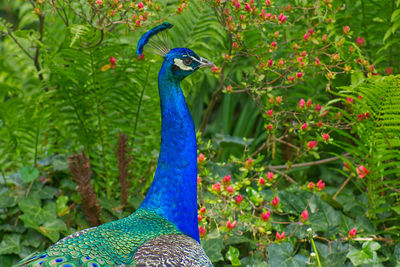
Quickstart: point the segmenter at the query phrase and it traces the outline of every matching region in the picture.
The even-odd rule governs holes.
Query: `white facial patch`
[[[183,60],[176,58],[174,60],[174,64],[180,68],[182,70],[192,70],[194,69],[190,66],[185,65],[183,62]]]

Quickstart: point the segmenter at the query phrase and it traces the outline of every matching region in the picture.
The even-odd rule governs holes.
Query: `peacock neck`
[[[192,118],[185,101],[180,85],[180,81],[173,76],[168,62],[164,62],[159,73],[158,83],[162,118],[161,135],[161,145],[157,168],[153,182],[145,199],[141,205],[141,208],[153,210],[164,217],[169,221],[175,224],[179,230],[195,239],[199,241],[197,210],[197,147],[195,130]]]

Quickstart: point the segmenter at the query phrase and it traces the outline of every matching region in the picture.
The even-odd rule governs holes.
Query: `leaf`
[[[363,242],[362,249],[360,250],[356,248],[352,247],[348,253],[347,256],[355,266],[358,266],[362,264],[380,264],[380,261],[377,255],[376,250],[378,250],[381,246],[376,242],[372,241],[368,241],[364,243]]]
[[[20,242],[21,238],[21,235],[17,234],[6,234],[8,235],[4,235],[2,242],[0,244],[0,255],[3,254],[18,254],[21,250]]]
[[[226,254],[226,258],[231,262],[233,266],[239,266],[241,265],[240,258],[239,260],[240,253],[238,249],[232,246],[229,246],[229,249],[227,253]]]
[[[62,195],[58,197],[56,201],[57,213],[58,217],[59,216],[63,215],[68,214],[68,205],[67,207],[68,197],[66,196]]]
[[[0,193],[0,209],[9,208],[14,206],[17,204],[17,200],[16,197],[11,194],[9,190],[5,190]]]
[[[393,267],[394,266],[400,266],[400,243],[398,243],[394,248],[394,250],[392,255],[390,259],[390,261]]]
[[[210,259],[212,262],[216,262],[220,261],[224,259],[221,253],[221,250],[225,247],[221,238],[214,238],[212,239],[208,239],[203,242],[202,241],[202,246],[204,249],[207,255]]]
[[[400,19],[400,9],[395,10],[392,14],[391,18],[391,22],[393,22],[399,19]]]
[[[339,227],[341,223],[341,217],[340,212],[333,209],[330,205],[323,201],[319,199],[320,200],[316,200],[316,210],[312,210],[312,214],[310,217],[310,221],[312,225],[312,229],[316,232],[323,232],[325,236],[331,236],[336,235],[339,231]]]
[[[65,223],[60,219],[54,219],[56,220],[49,221],[44,223],[43,226],[40,226],[40,231],[54,243],[57,242],[60,236],[60,232],[67,231],[67,227]]]
[[[247,188],[246,186],[246,191],[250,200],[251,201],[257,205],[263,201],[263,199],[260,193],[253,188],[249,186]]]
[[[24,182],[29,183],[33,181],[37,178],[38,178],[39,174],[39,170],[36,168],[31,167],[27,166],[26,166],[21,169],[20,168],[20,172],[21,178],[22,178]]]
[[[297,267],[308,266],[307,261],[309,260],[306,257],[299,255],[292,256],[293,251],[293,247],[291,243],[287,242],[282,243],[278,244],[275,243],[268,246],[267,249],[269,257],[268,263],[270,266],[279,267]]]

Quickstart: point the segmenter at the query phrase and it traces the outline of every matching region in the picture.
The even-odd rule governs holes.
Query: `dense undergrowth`
[[[160,138],[160,114],[156,79],[162,59],[149,53],[141,60],[136,57],[136,43],[143,32],[165,20],[173,24],[168,37],[172,46],[188,47],[217,64],[212,71],[197,73],[187,78],[182,85],[198,131],[199,157],[199,226],[203,246],[215,266],[290,266],[400,266],[400,211],[399,206],[400,178],[400,92],[399,60],[399,1],[276,1],[142,1],[1,1],[0,13],[0,266],[8,266],[35,251],[44,249],[62,237],[81,229],[127,216],[139,206],[149,186],[156,167]]]

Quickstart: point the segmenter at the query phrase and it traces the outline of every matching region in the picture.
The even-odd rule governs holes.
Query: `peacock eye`
[[[192,63],[192,59],[190,57],[186,57],[183,61],[184,65],[188,66],[189,65]]]

